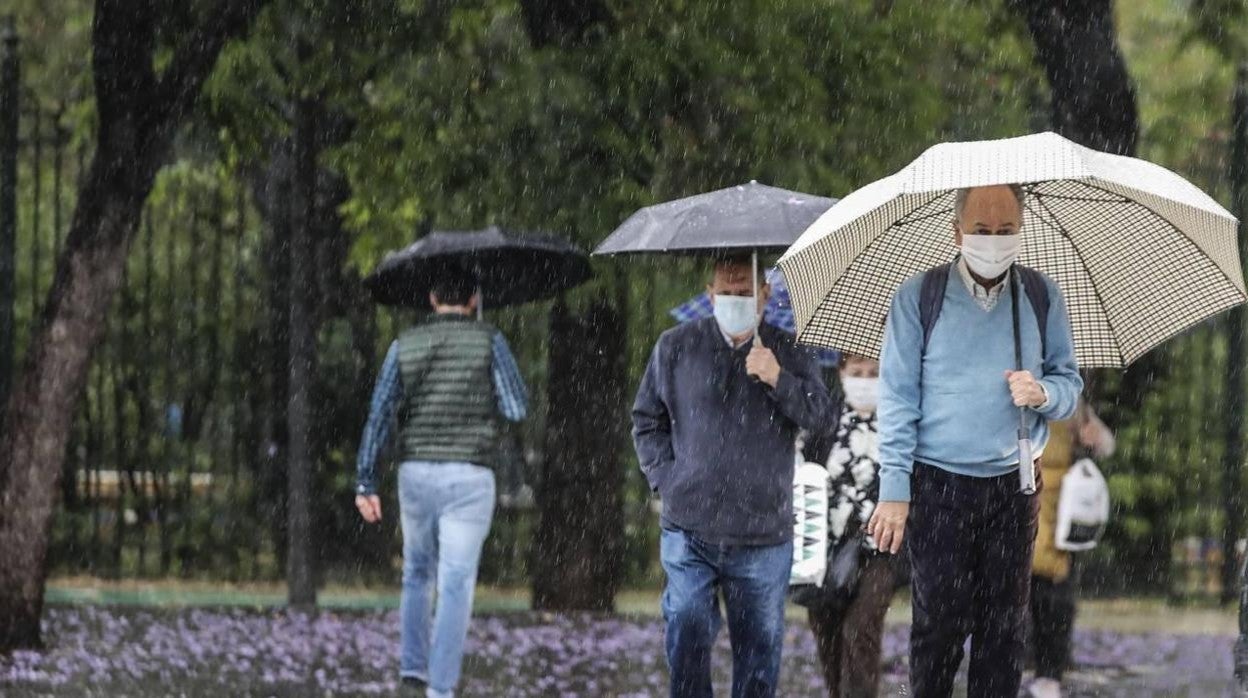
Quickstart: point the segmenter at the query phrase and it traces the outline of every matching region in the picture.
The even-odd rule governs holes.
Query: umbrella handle
[[[1019,407],[1018,433],[1020,492],[1025,495],[1033,495],[1036,491],[1036,475],[1026,407]],[[1011,286],[1010,291],[1014,352],[1016,370],[1023,371],[1019,320],[1018,299],[1020,292],[1019,273],[1013,266],[1008,273]]]
[[[1026,432],[1020,429],[1019,448],[1019,464],[1020,492],[1025,495],[1033,495],[1036,491],[1036,480],[1035,465],[1032,453],[1032,443]]]
[[[759,291],[758,268],[758,251],[756,249],[752,251],[752,272],[753,298],[755,305],[755,317],[753,341],[756,346],[762,346],[759,336],[759,327],[761,323],[762,312],[758,307]]]
[[[757,309],[759,294],[758,271],[758,252],[756,248],[752,253],[752,271],[753,297],[756,312],[753,335],[751,339],[753,347],[764,347],[760,334],[760,328],[762,315],[762,311]],[[750,375],[751,378],[754,383],[761,383],[761,379],[756,375]]]

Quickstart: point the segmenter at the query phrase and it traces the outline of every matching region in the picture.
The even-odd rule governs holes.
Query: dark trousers
[[[1038,519],[1038,497],[1019,494],[1017,473],[989,479],[959,476],[931,466],[916,463],[912,480],[912,500],[905,533],[912,567],[913,611],[910,663],[912,695],[916,698],[944,698],[952,695],[955,676],[963,657],[965,640],[971,638],[968,698],[1000,698],[1019,694],[1025,647],[1025,622],[1029,601],[1031,563]]]
[[[1071,577],[1059,583],[1044,577],[1034,576],[1031,582],[1031,634],[1037,677],[1060,680],[1069,663],[1076,606],[1073,583]]]
[[[896,586],[893,560],[888,555],[870,555],[865,560],[854,598],[844,607],[829,603],[812,605],[808,610],[809,623],[816,640],[818,654],[830,698],[873,698],[877,695],[881,668],[881,649],[884,619]]]
[[[732,698],[773,698],[778,688],[784,633],[784,614],[793,549],[791,540],[774,546],[739,546],[710,544],[685,531],[662,528],[660,558],[667,578],[661,606],[666,624],[666,652],[671,673],[670,695],[674,698],[712,698],[713,692],[711,677],[711,655],[722,621],[718,600],[722,594],[732,651],[733,667]]]

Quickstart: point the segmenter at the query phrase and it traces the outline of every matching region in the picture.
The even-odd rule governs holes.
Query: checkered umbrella
[[[1237,247],[1236,219],[1210,197],[1174,172],[1141,160],[1089,150],[1050,132],[1005,140],[941,144],[931,148],[902,170],[852,193],[812,224],[778,263],[787,278],[800,341],[870,356],[879,355],[885,317],[893,293],[906,278],[952,260],[956,253],[951,222],[957,189],[1020,182],[1025,192],[1022,263],[1045,272],[1063,289],[1071,317],[1078,361],[1082,367],[1123,367],[1182,330],[1245,301],[1245,286]]]

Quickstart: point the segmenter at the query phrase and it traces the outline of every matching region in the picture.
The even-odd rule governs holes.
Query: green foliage
[[[953,129],[968,137],[1020,132],[1026,124],[1013,87],[1033,73],[1017,39],[965,47],[960,37],[983,33],[993,18],[976,6],[894,3],[888,10],[857,3],[745,2],[726,7],[707,3],[620,4],[615,10],[615,31],[583,50],[531,49],[516,7],[510,3],[481,3],[453,9],[444,40],[412,51],[370,82],[357,119],[357,136],[335,153],[332,162],[349,176],[354,194],[343,213],[360,234],[352,261],[368,269],[384,250],[409,240],[423,220],[440,227],[473,227],[494,221],[561,231],[590,247],[640,205],[752,179],[836,196],[903,163]],[[980,90],[984,75],[995,85]]]
[[[1206,43],[1217,51],[1223,57],[1229,61],[1240,61],[1248,59],[1248,3],[1244,0],[1193,0],[1188,7],[1190,27],[1184,35],[1185,42],[1198,41]]]
[[[898,167],[938,140],[1016,134],[1027,130],[1035,74],[1028,45],[993,6],[978,4],[754,2],[725,5],[706,3],[613,3],[611,28],[580,48],[532,48],[516,4],[490,1],[458,5],[448,14],[445,34],[398,56],[360,88],[365,97],[340,103],[355,125],[352,137],[325,158],[351,182],[352,197],[340,210],[357,234],[350,261],[361,271],[370,269],[385,251],[408,244],[424,228],[475,228],[491,223],[558,232],[590,249],[633,211],[646,204],[751,180],[837,197]],[[575,297],[608,293],[628,304],[630,331],[624,341],[634,383],[658,333],[672,324],[665,311],[703,289],[704,269],[690,262],[625,260],[597,264],[597,279]],[[539,381],[545,368],[545,321],[539,309],[491,312],[518,346],[527,377]],[[630,464],[627,546],[644,561],[654,536],[645,487]],[[546,406],[539,386],[535,416],[525,428],[527,444],[540,444]],[[635,566],[630,579],[647,581],[645,566]],[[992,42],[964,40],[991,34]]]
[[[1095,584],[1111,591],[1123,583],[1136,590],[1169,591],[1171,554],[1176,541],[1189,536],[1217,539],[1221,536],[1223,489],[1245,487],[1243,476],[1230,483],[1221,475],[1225,428],[1226,356],[1225,326],[1216,322],[1196,328],[1162,348],[1170,374],[1153,382],[1139,418],[1124,419],[1114,405],[1102,405],[1109,423],[1118,433],[1119,452],[1104,464],[1114,502],[1114,518],[1103,546],[1087,560]],[[1120,42],[1137,90],[1141,119],[1140,156],[1177,171],[1225,203],[1229,203],[1228,172],[1230,108],[1235,56],[1228,44],[1219,44],[1204,23],[1210,12],[1233,13],[1236,2],[1193,2],[1189,8],[1164,0],[1117,4]],[[1228,35],[1248,29],[1242,21],[1226,24]],[[1242,365],[1248,357],[1233,358]]]
[[[266,9],[248,39],[228,45],[200,100],[201,113],[148,201],[154,236],[153,341],[162,348],[171,331],[178,350],[147,377],[147,415],[206,387],[212,368],[204,351],[186,349],[188,340],[218,331],[223,342],[252,348],[266,335],[260,223],[249,204],[191,234],[191,226],[215,215],[209,202],[241,195],[240,172],[262,169],[275,142],[289,134],[293,100],[312,96],[345,125],[346,137],[320,160],[347,179],[352,193],[340,211],[354,235],[349,264],[360,273],[428,228],[476,228],[490,223],[562,233],[589,249],[640,206],[750,180],[838,197],[905,164],[933,142],[1020,134],[1044,123],[1048,93],[1025,31],[1003,3],[989,0],[856,2],[777,0],[641,3],[607,0],[612,20],[579,45],[533,48],[517,2],[498,0],[460,2],[277,0]],[[1115,420],[1115,406],[1104,408],[1119,437],[1120,453],[1105,463],[1115,501],[1115,520],[1103,548],[1088,559],[1089,566],[1163,581],[1171,544],[1183,535],[1216,536],[1222,487],[1219,473],[1225,344],[1220,327],[1209,325],[1163,349],[1175,369],[1155,385],[1138,420]],[[1142,156],[1170,167],[1227,201],[1225,180],[1230,94],[1235,62],[1244,58],[1244,0],[1118,2],[1118,34],[1139,94]],[[30,98],[60,115],[71,138],[68,160],[91,143],[90,2],[16,0]],[[666,310],[702,289],[704,269],[694,261],[662,259],[596,262],[596,280],[567,299],[575,305],[603,294],[622,302],[628,314],[629,336],[620,338],[635,383],[656,335],[671,324]],[[327,560],[346,561],[366,549],[371,570],[388,569],[395,533],[362,530],[347,507],[362,404],[322,415],[318,493]],[[347,322],[328,322],[320,338],[321,403],[358,394],[359,362],[373,365],[408,314],[379,311],[372,355],[359,356]],[[510,338],[535,397],[534,416],[523,428],[525,444],[541,453],[546,365],[546,306],[489,311],[488,315]],[[625,537],[632,582],[647,582],[654,537],[645,488],[630,464]],[[242,297],[217,312],[207,300],[191,303],[192,278],[202,294],[210,282],[202,261],[219,231],[228,231],[222,298]],[[261,372],[247,359],[223,358],[222,379],[248,394]],[[148,274],[142,234],[132,253],[128,284],[137,300]],[[19,264],[18,288],[45,288],[52,268],[46,253],[39,269]],[[249,404],[222,402],[217,422],[260,419]],[[89,387],[87,405],[109,404],[114,378],[108,373]],[[260,482],[269,476],[253,442],[242,466]],[[124,363],[123,375],[142,375],[143,356],[108,351]],[[258,490],[244,488],[232,505],[254,517]],[[23,221],[33,213],[29,175],[19,195]],[[490,545],[503,545],[531,524],[519,519]],[[133,451],[154,459],[169,458],[158,440]],[[166,48],[183,26],[176,21],[159,29]],[[506,581],[514,566],[498,564],[482,573]],[[50,210],[45,202],[39,237],[52,239]],[[81,535],[89,522],[68,518],[57,524]],[[196,380],[165,378],[167,360]],[[280,573],[280,550],[273,544],[266,570]],[[17,307],[23,328],[35,314],[33,302]],[[130,332],[142,332],[141,314],[123,320]],[[52,182],[46,168],[39,179],[45,198]],[[31,244],[30,227],[23,227],[22,250]]]

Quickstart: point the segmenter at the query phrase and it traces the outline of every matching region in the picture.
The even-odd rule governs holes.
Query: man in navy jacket
[[[764,283],[755,299],[750,260],[735,257],[717,262],[709,289],[715,308],[715,317],[683,324],[662,334],[654,349],[633,408],[634,440],[642,471],[663,501],[661,559],[667,578],[662,607],[667,626],[666,644],[673,696],[711,696],[710,654],[721,621],[718,595],[723,595],[733,650],[733,696],[774,696],[777,687],[784,625],[784,607],[792,556],[792,488],[795,438],[800,427],[822,432],[831,402],[811,353],[796,346],[792,335],[757,322],[769,290]]]

